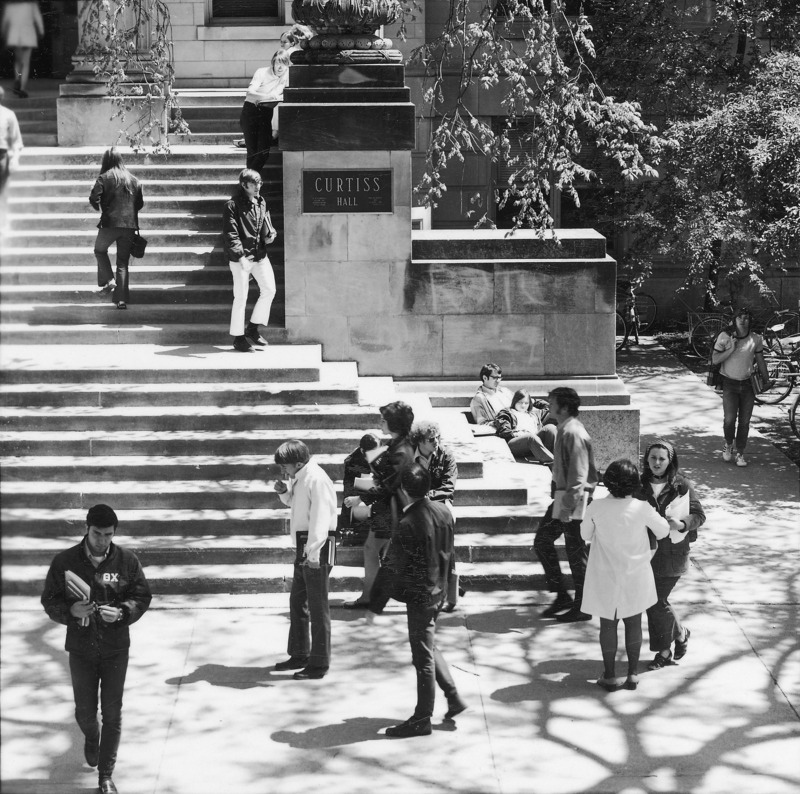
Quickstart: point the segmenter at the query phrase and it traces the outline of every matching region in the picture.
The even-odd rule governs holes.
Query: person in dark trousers
[[[133,240],[139,227],[138,211],[143,208],[143,198],[141,185],[134,175],[126,168],[116,147],[110,147],[103,155],[100,174],[90,194],[89,201],[93,208],[102,212],[94,248],[98,270],[98,284],[103,294],[113,293],[112,298],[118,309],[126,309],[129,298],[129,265]],[[112,271],[108,251],[112,243],[116,243],[116,279]]]
[[[139,620],[150,605],[151,593],[140,563],[135,554],[113,543],[119,522],[114,510],[105,504],[97,504],[88,511],[86,535],[79,544],[58,554],[49,567],[41,602],[49,617],[56,622],[67,626],[66,642],[75,704],[76,720],[85,737],[84,754],[87,765],[98,768],[100,794],[116,794],[117,789],[112,779],[120,741],[123,692],[128,664],[130,640],[129,626]],[[98,689],[102,719],[102,730],[97,721]]]
[[[448,708],[444,718],[452,719],[468,708],[460,697],[446,661],[436,645],[436,621],[445,601],[454,550],[454,522],[451,510],[442,502],[431,501],[428,497],[431,487],[429,473],[415,462],[402,472],[401,485],[407,504],[392,536],[385,564],[378,573],[371,593],[367,623],[373,622],[375,614],[381,614],[390,597],[406,604],[409,640],[417,681],[417,702],[413,715],[401,724],[386,729],[386,736],[398,738],[430,735],[436,685],[442,689],[447,699]]]
[[[297,670],[293,677],[298,680],[323,678],[329,670],[331,651],[331,626],[328,594],[331,565],[323,554],[329,543],[329,534],[335,531],[337,519],[337,502],[333,483],[325,472],[311,457],[308,449],[302,441],[290,440],[280,445],[275,454],[275,462],[288,482],[276,480],[274,487],[282,502],[291,508],[290,535],[297,550],[290,596],[290,628],[288,646],[289,659],[274,666],[277,671]]]
[[[275,276],[265,248],[276,239],[277,234],[271,222],[264,198],[258,194],[263,180],[255,170],[243,169],[239,176],[239,186],[225,206],[223,216],[223,242],[232,275],[234,296],[230,324],[230,335],[234,337],[233,348],[240,352],[252,352],[255,346],[262,347],[268,343],[260,334],[259,325],[268,325],[271,306],[276,293]],[[245,315],[249,283],[251,275],[257,282],[260,294],[251,314],[250,320],[245,327]]]
[[[663,439],[656,439],[645,451],[641,482],[641,495],[670,523],[671,535],[659,541],[651,562],[658,601],[647,610],[650,650],[656,654],[648,666],[648,670],[657,670],[672,664],[684,657],[688,650],[690,630],[682,621],[669,600],[670,595],[682,575],[688,570],[690,546],[697,538],[697,531],[705,522],[706,517],[693,483],[680,473],[677,452],[671,443]]]
[[[581,514],[599,480],[595,465],[591,440],[585,428],[578,418],[580,398],[572,388],[558,387],[548,394],[550,415],[556,419],[558,426],[554,450],[551,489],[554,500],[547,510],[534,539],[534,550],[543,567],[548,590],[556,593],[556,600],[541,613],[545,617],[555,616],[559,622],[574,622],[591,620],[591,616],[580,609],[588,554],[586,545],[580,534]],[[555,542],[563,534],[575,591],[574,601],[568,594],[555,547]]]

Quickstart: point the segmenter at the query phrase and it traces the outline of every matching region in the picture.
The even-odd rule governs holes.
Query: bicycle
[[[657,314],[657,305],[654,299],[648,294],[635,291],[633,283],[627,280],[618,280],[616,294],[617,303],[616,318],[616,349],[619,350],[627,344],[632,333],[635,345],[639,345],[639,333],[644,334],[651,330],[655,322]]]

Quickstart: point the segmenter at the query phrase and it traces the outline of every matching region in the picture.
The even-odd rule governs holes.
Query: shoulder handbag
[[[141,236],[137,228],[131,243],[131,256],[138,259],[142,258],[145,254],[147,244],[147,240]]]
[[[762,393],[765,389],[766,385],[763,381],[761,374],[756,368],[750,377],[752,387],[755,394],[758,395]]]

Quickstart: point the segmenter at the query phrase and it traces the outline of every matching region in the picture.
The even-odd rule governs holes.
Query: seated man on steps
[[[480,375],[482,383],[471,402],[470,408],[476,424],[493,426],[500,437],[505,439],[513,456],[529,461],[548,464],[552,462],[555,439],[555,427],[549,423],[545,423],[548,405],[543,401],[533,400],[527,392],[522,389],[513,395],[509,390],[501,386],[502,368],[494,363],[487,363],[481,368]]]
[[[275,275],[266,252],[266,246],[275,241],[277,234],[272,225],[264,198],[258,194],[263,180],[255,170],[243,169],[239,176],[239,186],[225,206],[223,217],[223,236],[224,248],[232,275],[234,296],[231,314],[230,335],[234,337],[233,348],[240,352],[253,352],[253,346],[263,346],[268,343],[261,336],[258,325],[268,325],[271,306],[276,293]],[[250,276],[255,278],[260,292],[258,300],[253,309],[250,320],[245,328],[245,315]]]

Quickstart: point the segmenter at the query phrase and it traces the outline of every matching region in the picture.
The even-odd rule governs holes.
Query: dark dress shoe
[[[308,666],[294,674],[293,678],[297,680],[318,679],[322,679],[328,673],[328,668],[320,667]]]
[[[368,601],[362,601],[356,600],[351,602],[344,602],[341,606],[345,609],[355,610],[358,609],[366,609],[370,606]]]
[[[670,651],[666,657],[660,652],[655,655],[653,660],[648,665],[648,670],[653,671],[665,668],[663,667],[674,665],[673,657]]]
[[[417,736],[423,736],[432,734],[432,730],[430,718],[422,718],[415,720],[412,718],[399,725],[390,727],[386,729],[386,735],[395,738],[409,738]]]
[[[308,663],[308,657],[303,657],[292,656],[285,661],[275,664],[274,669],[277,671],[300,670],[306,667]]]
[[[100,794],[118,794],[118,790],[115,785],[111,777],[102,777],[99,781],[99,790]]]
[[[245,337],[251,345],[262,346],[268,345],[268,343],[261,335],[257,325],[248,324],[248,325],[245,331]]]
[[[233,343],[233,347],[236,351],[241,352],[253,352],[253,348],[248,339],[244,335],[235,337]]]
[[[592,619],[591,615],[583,612],[579,609],[573,607],[567,612],[556,616],[556,621],[563,623],[570,623],[588,621]]]
[[[452,720],[467,709],[467,705],[457,696],[456,696],[448,700],[448,709],[445,714],[445,719]]]
[[[559,593],[554,602],[541,613],[541,617],[552,617],[573,607],[574,603],[573,599],[566,593]]]
[[[98,766],[99,760],[99,739],[91,740],[87,738],[84,744],[84,754],[87,765],[93,768]]]

